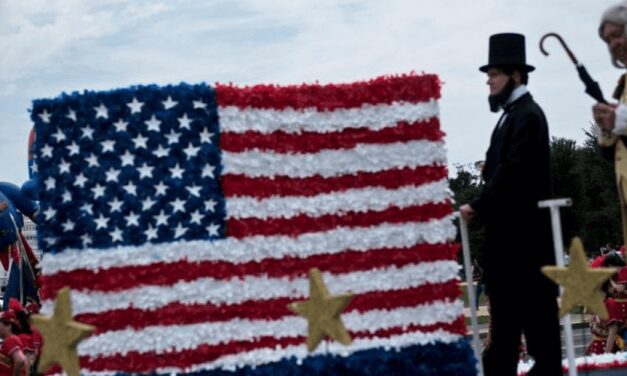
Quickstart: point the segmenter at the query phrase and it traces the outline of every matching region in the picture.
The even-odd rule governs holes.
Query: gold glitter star
[[[32,320],[34,324],[41,333],[44,339],[44,344],[41,356],[39,361],[38,372],[43,373],[54,364],[59,364],[69,376],[79,376],[80,372],[79,360],[76,348],[79,342],[95,330],[95,327],[77,322],[73,321],[70,294],[70,289],[66,287],[58,291],[58,295],[54,304],[54,313],[51,317],[40,315],[33,315]]]
[[[340,316],[342,311],[346,308],[352,299],[352,294],[347,294],[335,296],[330,296],[329,292],[323,280],[319,269],[313,268],[309,270],[310,294],[309,300],[292,303],[287,306],[293,312],[306,318],[308,322],[308,329],[307,346],[309,352],[313,352],[326,335],[345,345],[350,345],[352,340],[342,321]]]
[[[571,241],[570,254],[570,262],[568,267],[545,266],[541,269],[544,274],[558,284],[564,287],[564,291],[562,297],[560,311],[560,317],[564,316],[574,307],[578,304],[581,304],[592,312],[598,314],[600,318],[607,319],[608,315],[604,302],[605,294],[600,288],[615,272],[615,268],[590,268],[587,262],[585,252],[580,238],[576,237]]]

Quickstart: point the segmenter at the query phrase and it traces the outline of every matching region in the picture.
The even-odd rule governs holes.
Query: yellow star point
[[[340,317],[341,314],[348,305],[352,299],[352,294],[346,294],[335,296],[331,296],[322,278],[320,271],[316,267],[309,270],[310,294],[309,300],[292,303],[287,306],[293,312],[306,318],[308,322],[308,329],[307,346],[309,352],[313,352],[318,346],[326,335],[345,345],[350,345],[352,340]]]
[[[34,324],[41,333],[44,339],[44,344],[41,356],[39,361],[38,372],[43,373],[55,364],[59,364],[68,376],[80,376],[80,370],[79,360],[76,347],[80,341],[90,335],[95,329],[95,327],[77,322],[73,321],[70,294],[70,289],[66,287],[58,291],[57,297],[54,304],[54,316],[33,315],[32,320]]]
[[[598,314],[600,318],[607,319],[608,315],[604,302],[605,295],[601,288],[604,282],[608,280],[615,272],[615,268],[589,268],[583,246],[580,238],[576,237],[571,241],[570,254],[570,261],[568,267],[547,266],[542,267],[542,271],[545,275],[556,283],[564,288],[559,315],[561,317],[565,315],[579,303],[594,313]]]

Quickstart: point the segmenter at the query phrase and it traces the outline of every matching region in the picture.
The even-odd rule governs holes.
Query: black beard
[[[508,99],[515,88],[515,84],[512,78],[510,76],[507,83],[503,89],[497,94],[493,95],[489,95],[488,99],[490,107],[491,112],[498,112],[505,104]]]

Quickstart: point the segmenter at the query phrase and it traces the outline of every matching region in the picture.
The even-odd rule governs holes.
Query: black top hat
[[[489,40],[489,59],[488,64],[479,68],[480,71],[487,72],[489,68],[495,67],[512,66],[523,68],[528,72],[535,70],[535,67],[526,64],[525,43],[525,39],[524,35],[513,33],[502,33],[492,35]]]

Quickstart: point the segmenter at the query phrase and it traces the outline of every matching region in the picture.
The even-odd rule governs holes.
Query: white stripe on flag
[[[262,177],[285,176],[296,178],[304,178],[319,175],[323,177],[331,177],[362,172],[378,172],[398,168],[425,166],[436,164],[444,164],[446,160],[446,152],[443,141],[437,142],[420,140],[385,144],[361,144],[351,149],[335,150],[326,150],[315,153],[299,154],[284,154],[271,152],[251,151],[236,153],[222,152],[223,174],[239,174],[251,177]]]
[[[297,196],[279,197],[275,196],[265,199],[258,199],[250,197],[237,197],[229,198],[226,202],[227,218],[290,218],[302,214],[313,217],[346,212],[358,212],[381,211],[391,207],[403,208],[415,205],[421,205],[429,203],[440,203],[451,197],[448,192],[448,179],[443,179],[437,182],[416,186],[406,186],[395,189],[375,188],[352,189],[341,192],[327,193],[314,196]]]
[[[251,277],[221,280],[210,278],[202,278],[189,282],[179,282],[172,285],[160,286],[147,286],[115,292],[83,292],[73,291],[72,296],[72,305],[74,314],[97,313],[132,307],[144,310],[153,310],[175,302],[183,304],[235,304],[249,301],[288,297],[293,298],[301,298],[309,295],[309,281],[306,277],[296,278],[283,277],[279,278]],[[429,283],[443,283],[457,278],[459,267],[456,261],[436,261],[410,265],[399,268],[393,266],[365,271],[340,274],[323,273],[325,281],[333,294],[351,292],[355,294],[376,291],[387,291],[420,286]],[[52,300],[46,300],[41,311],[48,313],[52,313]]]
[[[305,257],[326,254],[334,254],[350,249],[356,251],[366,251],[371,249],[394,248],[405,248],[421,243],[437,244],[450,241],[456,237],[456,229],[452,222],[452,216],[423,222],[415,222],[399,224],[384,224],[367,228],[338,228],[325,232],[307,233],[294,238],[289,236],[257,236],[240,239],[229,238],[212,242],[204,241],[177,241],[169,243],[153,244],[149,243],[138,247],[120,247],[104,252],[100,249],[68,250],[58,254],[46,254],[42,261],[43,270],[46,275],[81,269],[97,271],[115,267],[151,265],[156,262],[174,262],[187,259],[191,262],[212,261],[223,261],[239,263],[269,259],[280,259],[286,257]]]
[[[320,111],[315,108],[296,109],[288,108],[283,110],[242,108],[234,106],[219,107],[221,132],[243,133],[247,131],[254,131],[262,133],[269,133],[280,131],[290,133],[313,132],[319,133],[336,132],[351,128],[367,128],[371,130],[378,130],[394,126],[401,121],[413,122],[427,120],[438,115],[439,111],[437,100],[431,99],[430,101],[417,103],[397,102],[390,104],[380,104],[376,105],[366,104],[359,108],[343,109],[336,109],[332,111]]]
[[[128,329],[106,332],[99,335],[90,337],[79,345],[80,356],[107,356],[135,351],[140,353],[151,352],[161,353],[173,351],[181,348],[192,349],[204,344],[213,345],[226,344],[233,341],[245,341],[267,336],[276,338],[297,337],[307,332],[307,321],[300,316],[288,316],[278,320],[271,321],[263,320],[249,320],[235,319],[225,322],[214,322],[190,325],[158,326],[149,327],[139,330]],[[415,325],[431,325],[439,323],[451,323],[463,313],[463,303],[458,300],[454,302],[446,301],[438,301],[420,306],[390,310],[373,310],[359,313],[355,311],[342,314],[342,319],[349,331],[357,332],[370,331]]]

